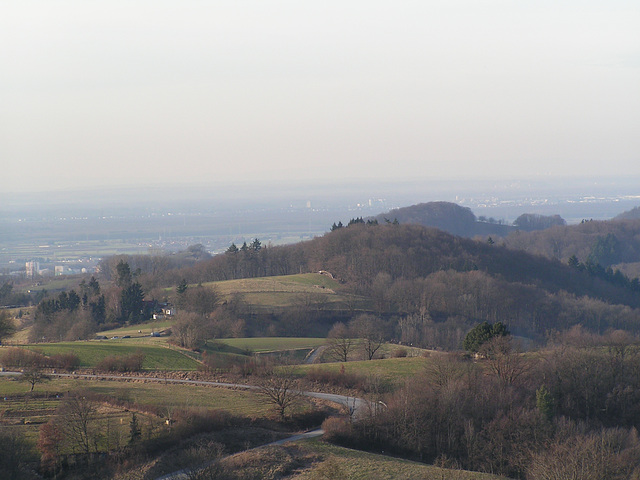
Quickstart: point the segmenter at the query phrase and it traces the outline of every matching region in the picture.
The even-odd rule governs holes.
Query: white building
[[[33,278],[37,275],[40,268],[39,262],[35,261],[30,261],[25,263],[26,269],[26,274],[27,278]]]

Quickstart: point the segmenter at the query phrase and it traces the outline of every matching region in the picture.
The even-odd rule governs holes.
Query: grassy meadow
[[[406,357],[404,358],[390,358],[364,361],[337,362],[305,365],[298,365],[294,367],[295,374],[302,376],[314,370],[326,370],[336,373],[342,372],[343,368],[346,374],[353,374],[366,377],[375,376],[384,382],[389,384],[402,382],[424,371],[430,363],[430,359],[422,357]]]
[[[363,300],[339,291],[340,283],[328,276],[314,273],[231,280],[205,283],[204,286],[215,287],[223,297],[227,299],[239,294],[245,303],[259,309],[282,308],[303,305],[315,305],[319,308],[335,309],[344,308],[346,303],[357,303]]]
[[[310,350],[318,347],[322,345],[327,341],[323,338],[310,338],[288,337],[257,337],[253,338],[229,338],[216,340],[213,344],[223,345],[235,351],[259,353],[286,351],[302,349]]]
[[[119,328],[97,332],[96,335],[102,335],[110,337],[114,336],[120,336],[128,335],[132,337],[141,337],[148,336],[153,332],[160,332],[170,328],[173,323],[173,320],[165,319],[160,320],[155,320],[133,325],[125,326]]]
[[[30,345],[24,347],[48,355],[68,353],[75,353],[79,358],[81,368],[93,368],[107,356],[125,356],[140,352],[144,355],[143,370],[179,370],[192,371],[197,369],[199,365],[197,361],[176,349],[170,348],[166,346],[130,343],[124,340],[85,341]]]

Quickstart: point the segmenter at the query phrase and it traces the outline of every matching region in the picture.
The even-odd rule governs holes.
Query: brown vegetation
[[[104,372],[138,372],[142,370],[145,356],[142,352],[138,352],[136,353],[124,356],[108,356],[102,359],[96,366],[96,370]]]
[[[16,368],[49,368],[62,369],[70,371],[76,368],[80,365],[80,360],[78,356],[72,353],[64,353],[48,356],[27,349],[13,348],[4,349],[0,355],[0,363],[2,366]]]
[[[582,346],[559,345],[539,356],[521,355],[508,344],[509,337],[498,337],[484,345],[478,362],[443,354],[432,357],[429,368],[422,377],[413,379],[385,400],[387,406],[360,422],[350,424],[336,420],[325,422],[327,438],[344,445],[389,451],[420,460],[499,474],[515,478],[636,478],[629,475],[639,473],[640,447],[635,428],[640,422],[640,400],[636,394],[640,389],[640,370],[637,366],[640,345],[636,339],[615,331],[602,337],[575,331],[568,336]]]

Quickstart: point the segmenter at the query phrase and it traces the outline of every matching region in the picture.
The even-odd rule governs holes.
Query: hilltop
[[[516,231],[532,231],[546,229],[556,225],[566,225],[565,221],[558,215],[548,216],[526,213],[521,215],[510,225],[500,221],[482,216],[478,217],[468,208],[449,202],[440,201],[434,202],[422,203],[406,207],[398,208],[371,218],[379,223],[383,223],[396,221],[403,224],[407,223],[437,228],[452,234],[465,237],[486,236],[490,235],[502,237]]]
[[[558,215],[522,214],[510,225],[477,216],[469,208],[448,202],[429,202],[396,209],[374,217],[379,223],[396,220],[402,224],[414,224],[437,228],[451,234],[469,238],[478,237],[486,238],[491,236],[510,249],[524,251],[534,255],[540,255],[567,263],[570,257],[574,256],[581,262],[590,262],[605,267],[614,267],[631,277],[640,276],[640,206],[625,212],[610,220],[598,221],[585,220],[578,225],[569,225]]]

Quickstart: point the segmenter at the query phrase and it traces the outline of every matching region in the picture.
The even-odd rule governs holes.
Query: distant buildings
[[[26,269],[26,274],[27,278],[33,278],[39,274],[40,266],[39,262],[35,261],[30,261],[25,263]]]

